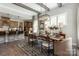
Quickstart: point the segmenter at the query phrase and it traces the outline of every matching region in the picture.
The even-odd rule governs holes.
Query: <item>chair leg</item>
[[[40,50],[42,55],[42,41],[41,43],[41,49]]]
[[[47,55],[50,56],[50,43],[48,43]]]
[[[28,44],[30,44],[30,38],[28,38]]]
[[[32,48],[34,43],[33,40],[33,38],[32,40],[31,44],[32,42]]]

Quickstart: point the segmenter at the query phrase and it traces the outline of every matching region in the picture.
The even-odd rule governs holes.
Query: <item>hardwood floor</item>
[[[17,41],[6,43],[8,44],[1,43],[0,46],[0,56],[28,56],[24,51],[17,46],[17,44],[22,42],[24,40],[17,40]],[[79,56],[79,48],[77,51],[77,56]]]
[[[26,55],[17,45],[18,41],[13,41],[15,42],[10,42],[6,44],[3,44],[5,43],[0,44],[0,56],[25,56]]]

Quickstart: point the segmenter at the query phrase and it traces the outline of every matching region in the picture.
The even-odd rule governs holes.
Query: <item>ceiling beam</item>
[[[19,3],[13,3],[13,4],[21,7],[28,10],[32,11],[36,13],[39,13],[40,15],[40,12],[29,7],[23,4]]]
[[[62,7],[62,3],[57,3],[58,7]]]
[[[50,10],[47,6],[42,3],[35,3],[42,7],[48,11]]]

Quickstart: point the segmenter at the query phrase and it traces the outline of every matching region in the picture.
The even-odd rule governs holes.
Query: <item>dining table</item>
[[[53,55],[54,55],[54,41],[60,41],[63,40],[61,38],[59,35],[58,37],[52,35],[35,35],[35,34],[33,34],[33,33],[29,34],[29,37],[33,39],[36,39],[39,40],[39,39],[36,38],[40,38],[41,40],[47,41],[50,44],[51,41],[53,43]],[[49,46],[49,45],[48,45]],[[50,48],[50,47],[49,48]]]

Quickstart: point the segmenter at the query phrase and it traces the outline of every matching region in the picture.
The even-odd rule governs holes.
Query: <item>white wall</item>
[[[78,33],[77,32],[78,36],[78,48],[79,46],[79,6],[78,8],[77,19],[77,31]]]
[[[46,13],[49,14],[51,16],[59,14],[66,12],[67,12],[67,25],[64,29],[64,31],[65,31],[67,35],[72,37],[74,44],[76,42],[77,38],[77,8],[78,4],[68,4],[64,6],[63,7],[54,9],[49,12]]]

